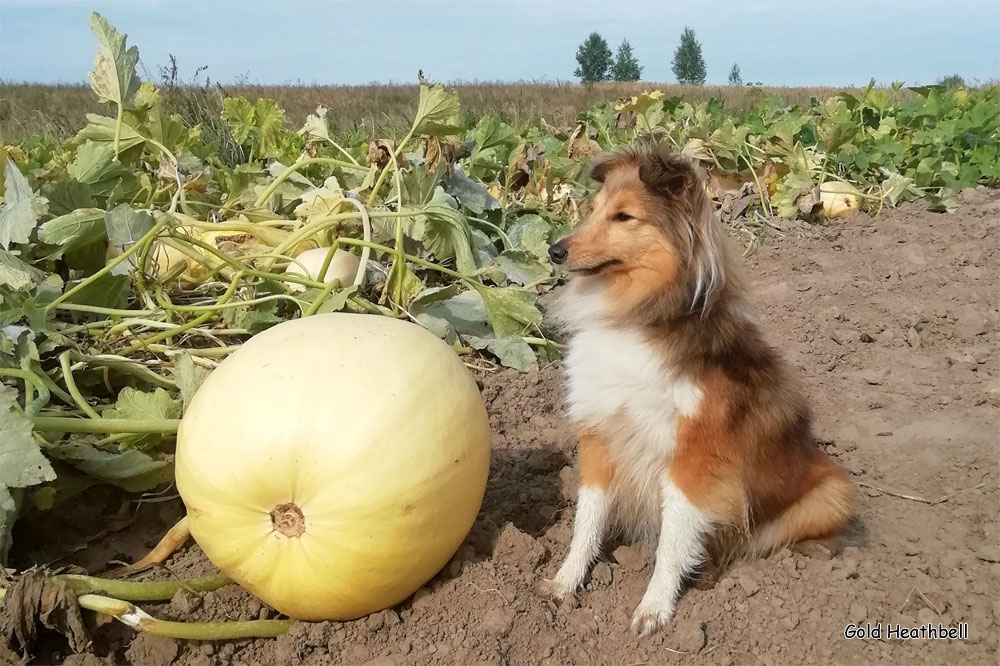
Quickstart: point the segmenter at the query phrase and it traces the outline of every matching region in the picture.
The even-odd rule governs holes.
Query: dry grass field
[[[673,84],[608,82],[586,87],[578,84],[506,83],[485,82],[456,85],[465,112],[471,124],[484,113],[498,113],[514,125],[537,124],[541,118],[553,125],[569,125],[590,104],[657,88],[695,104],[716,96],[732,111],[743,110],[765,95],[777,95],[788,104],[808,105],[812,98],[824,100],[840,92],[839,88],[813,87],[686,86]],[[373,128],[386,136],[409,129],[416,106],[418,85],[311,86],[229,85],[176,85],[167,81],[158,83],[171,108],[193,124],[201,114],[218,117],[223,96],[244,96],[252,102],[259,97],[274,98],[284,110],[290,126],[298,126],[320,103],[330,109],[329,117],[335,119],[341,132]],[[0,140],[11,141],[23,137],[43,134],[63,138],[73,135],[83,124],[85,113],[115,114],[97,101],[88,85],[48,85],[2,82],[0,86]]]

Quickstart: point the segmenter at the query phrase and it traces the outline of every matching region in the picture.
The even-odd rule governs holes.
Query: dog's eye
[[[633,219],[633,216],[624,211],[620,211],[614,215],[614,220],[624,222]]]

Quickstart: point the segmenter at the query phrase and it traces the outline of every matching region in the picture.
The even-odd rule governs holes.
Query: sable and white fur
[[[736,556],[759,556],[799,541],[833,536],[843,528],[852,512],[852,489],[845,472],[819,450],[812,435],[808,406],[777,353],[765,343],[744,298],[736,259],[715,220],[700,171],[661,146],[648,145],[604,155],[592,167],[592,176],[603,184],[588,220],[549,249],[553,262],[565,263],[573,277],[550,311],[570,336],[565,366],[569,415],[579,433],[579,492],[570,551],[553,579],[536,582],[535,592],[556,601],[572,597],[583,582],[609,530],[616,526],[632,536],[655,535],[655,561],[651,581],[633,616],[632,628],[642,635],[658,630],[672,617],[684,579],[709,558],[721,564]]]

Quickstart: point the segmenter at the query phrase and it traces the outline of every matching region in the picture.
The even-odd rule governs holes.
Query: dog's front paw
[[[572,602],[574,598],[574,591],[570,589],[564,584],[557,579],[540,579],[533,584],[531,589],[534,594],[542,598],[556,603],[561,605],[568,601]]]
[[[649,606],[641,604],[636,609],[632,617],[631,627],[633,632],[640,637],[644,637],[649,636],[665,626],[671,618],[674,612],[672,607],[666,608]]]

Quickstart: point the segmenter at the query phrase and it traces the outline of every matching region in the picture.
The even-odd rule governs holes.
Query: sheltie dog
[[[701,172],[683,158],[658,145],[642,145],[603,155],[591,167],[591,177],[601,184],[588,219],[549,248],[551,261],[565,266],[572,278],[549,312],[570,337],[565,360],[568,413],[579,435],[579,488],[570,550],[554,578],[538,580],[533,588],[537,595],[559,602],[575,596],[611,527],[654,535],[655,559],[652,577],[632,617],[632,629],[641,636],[657,631],[671,619],[684,579],[706,563],[761,556],[803,540],[834,538],[852,516],[853,490],[847,474],[820,449],[812,433],[810,410],[779,354],[765,342],[745,299],[736,257],[714,216]]]

